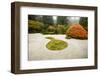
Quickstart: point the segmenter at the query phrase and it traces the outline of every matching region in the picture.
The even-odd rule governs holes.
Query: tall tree
[[[28,15],[28,20],[35,20],[37,16],[35,15]]]
[[[35,19],[37,21],[42,22],[43,21],[42,18],[44,16],[40,15],[37,15]]]
[[[66,16],[58,16],[57,19],[57,24],[64,25],[68,24],[68,21]]]
[[[87,30],[88,30],[88,18],[86,17],[80,17],[80,19],[79,23]]]
[[[43,23],[49,25],[53,25],[54,24],[53,19],[53,17],[51,16],[43,16]]]
[[[42,16],[40,15],[28,15],[28,18],[29,20],[33,20],[37,21],[42,22]]]

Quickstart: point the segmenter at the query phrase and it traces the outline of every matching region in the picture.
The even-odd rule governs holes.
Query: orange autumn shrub
[[[86,35],[88,35],[86,30],[79,24],[72,24],[68,29],[66,32],[66,35],[72,37],[73,38],[86,39],[87,39],[88,36]]]

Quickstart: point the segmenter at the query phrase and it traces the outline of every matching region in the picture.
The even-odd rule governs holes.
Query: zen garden
[[[29,45],[28,43],[29,47],[28,51],[29,53],[29,60],[38,60],[55,59],[72,59],[87,58],[88,56],[88,19],[87,17],[83,17],[67,16],[55,16],[39,15],[28,15],[28,35]]]

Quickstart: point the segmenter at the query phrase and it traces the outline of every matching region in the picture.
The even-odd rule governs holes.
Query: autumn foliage
[[[74,24],[70,25],[70,26],[66,32],[67,36],[69,36],[73,38],[86,39],[87,39],[88,35],[87,31],[79,24]]]

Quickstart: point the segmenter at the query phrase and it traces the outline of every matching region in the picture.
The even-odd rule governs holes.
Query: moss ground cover
[[[56,39],[52,37],[47,37],[45,38],[52,40],[48,42],[46,46],[49,50],[56,51],[60,51],[64,49],[68,46],[68,43],[64,42],[66,41]]]
[[[51,40],[56,38],[50,37],[46,37],[46,38]]]

